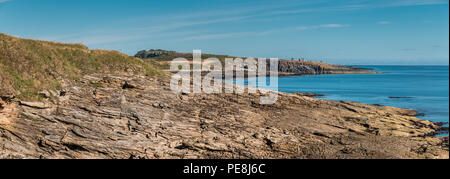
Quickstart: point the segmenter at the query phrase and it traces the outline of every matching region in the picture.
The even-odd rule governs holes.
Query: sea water
[[[419,118],[436,122],[440,122],[449,123],[449,66],[358,66],[365,68],[370,68],[375,71],[386,72],[378,74],[343,74],[321,75],[279,77],[279,91],[289,93],[308,92],[326,95],[322,99],[340,101],[352,101],[370,104],[375,104],[409,109],[413,109],[426,115],[418,117]],[[389,97],[402,97],[394,99]]]

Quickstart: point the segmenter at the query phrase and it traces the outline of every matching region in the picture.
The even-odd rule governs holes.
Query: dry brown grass
[[[86,46],[79,44],[67,44],[28,39],[21,39],[0,33],[0,80],[1,84],[0,89],[0,95],[4,95],[9,92],[15,93],[18,97],[23,99],[38,100],[38,91],[46,89],[57,89],[61,88],[61,80],[76,80],[84,74],[99,73],[107,73],[116,74],[125,73],[149,75],[149,76],[163,74],[156,66],[137,58],[131,57],[116,51],[96,50],[89,50]]]

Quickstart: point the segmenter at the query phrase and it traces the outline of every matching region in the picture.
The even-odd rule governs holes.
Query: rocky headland
[[[311,75],[334,74],[353,74],[382,73],[380,72],[372,71],[371,69],[348,66],[340,65],[329,64],[317,61],[311,61],[303,59],[293,60],[286,60],[280,59],[279,62],[278,72],[280,76],[288,76]],[[158,63],[162,64],[168,69],[169,67],[168,62],[178,57],[182,57],[192,62],[193,58],[192,53],[183,53],[158,49],[158,50],[150,49],[152,50],[143,50],[138,52],[135,57],[143,59],[147,59],[152,60]],[[225,55],[202,54],[202,59],[206,59],[212,57],[218,58],[223,64],[226,58],[233,58],[248,59],[244,57],[237,57]],[[268,69],[270,69],[269,62],[268,63]],[[242,68],[246,69],[245,67]]]
[[[434,137],[436,133],[442,130],[449,130],[435,123],[418,119],[415,111],[391,107],[371,105],[344,101],[339,102],[316,99],[304,94],[293,94],[279,93],[279,99],[275,105],[259,105],[260,94],[174,94],[169,87],[170,74],[162,72],[159,62],[130,57],[113,51],[102,51],[90,50],[81,45],[63,44],[23,39],[0,34],[0,158],[47,158],[164,159],[173,158],[178,159],[207,158],[242,159],[247,158],[262,159],[296,158],[300,159],[395,158],[449,158],[448,137]]]

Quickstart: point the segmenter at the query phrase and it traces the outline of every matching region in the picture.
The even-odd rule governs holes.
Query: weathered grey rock
[[[94,77],[85,80],[99,80],[97,86],[91,87],[90,81],[80,82],[67,87],[66,101],[53,104],[55,108],[48,108],[49,104],[22,102],[17,106],[14,102],[8,103],[3,102],[4,109],[0,113],[0,158],[117,158],[121,159],[136,158],[188,158],[192,159],[205,158],[320,158],[448,158],[448,139],[429,136],[441,128],[436,123],[420,120],[410,115],[412,111],[397,108],[371,105],[349,102],[338,102],[321,100],[297,95],[280,93],[280,98],[275,105],[258,105],[259,94],[238,95],[234,94],[199,94],[185,95],[183,100],[167,88],[169,81],[165,78],[155,80],[126,76],[106,78]],[[148,88],[129,88],[123,90],[123,85],[127,80]]]
[[[52,106],[43,102],[28,102],[20,101],[20,105],[21,105],[33,108],[40,109],[46,109],[51,107]]]
[[[42,90],[44,91],[39,92],[39,96],[40,95],[45,98],[50,98],[51,96],[50,92],[46,90]]]
[[[49,91],[52,97],[53,95],[55,97],[60,95],[60,92],[55,90],[51,90]]]

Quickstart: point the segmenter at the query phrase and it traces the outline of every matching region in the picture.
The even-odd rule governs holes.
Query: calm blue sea
[[[437,122],[449,122],[449,66],[362,66],[360,67],[371,68],[376,71],[387,72],[383,74],[359,74],[337,75],[301,76],[279,78],[279,90],[283,92],[293,93],[298,92],[309,92],[322,94],[326,95],[325,99],[338,101],[342,100],[360,102],[370,104],[377,104],[412,109],[425,114],[425,116],[420,118]],[[411,97],[411,99],[390,99],[389,96],[396,97]]]
[[[340,101],[341,100],[352,101],[370,104],[377,104],[417,110],[420,113],[424,113],[425,117],[420,117],[421,119],[439,122],[449,122],[449,66],[361,66],[359,67],[371,68],[376,71],[387,72],[383,74],[350,74],[284,77],[279,77],[279,91],[288,93],[305,92],[311,92],[326,95],[323,99]],[[389,96],[396,97],[412,97],[409,99],[390,99]]]

